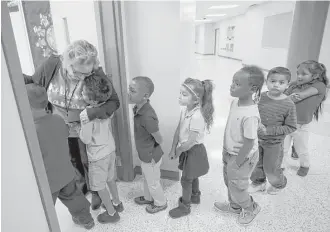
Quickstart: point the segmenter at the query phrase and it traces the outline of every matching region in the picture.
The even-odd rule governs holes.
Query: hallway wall
[[[155,86],[155,91],[150,99],[153,107],[158,115],[159,121],[160,131],[163,136],[164,140],[162,147],[165,153],[161,168],[166,170],[177,171],[177,161],[169,161],[168,156],[172,143],[173,136],[178,122],[180,111],[178,101],[180,81],[180,2],[163,2],[139,1],[137,2],[130,1],[126,2],[122,2],[124,11],[126,52],[127,77],[129,82],[135,76],[142,75],[150,77],[153,81]],[[134,166],[141,165],[134,144],[133,143],[133,158]],[[133,125],[133,114],[131,105],[130,110],[131,125]],[[132,141],[134,142],[133,126],[131,126]]]
[[[221,21],[214,25],[214,29],[220,28],[220,48],[224,48],[227,42],[226,38],[227,34],[227,26],[235,26],[234,39],[234,52],[229,52],[224,50],[220,50],[221,55],[242,60],[244,64],[255,64],[265,69],[269,69],[275,66],[284,65],[286,64],[287,48],[283,48],[263,47],[262,42],[264,22],[266,17],[284,13],[293,12],[295,2],[290,1],[286,2],[282,1],[280,2],[270,2],[264,3],[250,7],[245,14]],[[291,28],[292,20],[287,20],[287,25]],[[281,31],[280,28],[274,28],[273,30]],[[289,40],[288,36],[287,40]]]

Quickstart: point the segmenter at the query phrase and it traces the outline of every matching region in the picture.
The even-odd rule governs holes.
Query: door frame
[[[60,232],[60,228],[48,181],[40,149],[32,114],[28,100],[23,76],[13,30],[11,20],[7,6],[7,2],[3,1],[1,3],[1,22],[2,26],[1,31],[1,44],[13,90],[25,138],[29,152],[32,165],[35,175],[41,200],[44,210],[49,229],[52,232]]]
[[[214,55],[218,55],[218,53],[217,53],[219,48],[218,47],[219,43],[218,45],[218,38],[219,40],[218,36],[218,32],[220,32],[219,28],[216,28],[215,31],[215,36],[214,51]]]
[[[125,181],[133,181],[135,176],[134,172],[133,161],[132,143],[130,133],[131,129],[130,126],[128,102],[128,85],[126,76],[124,42],[122,15],[122,5],[120,1],[95,1],[94,4],[98,37],[98,42],[100,53],[100,58],[103,57],[105,73],[111,73],[111,78],[119,98],[121,104],[119,109],[115,112],[114,123],[114,135],[116,146],[117,155],[120,154],[120,158],[119,165],[117,165],[117,174],[119,179]],[[113,14],[109,14],[109,12],[113,12]]]

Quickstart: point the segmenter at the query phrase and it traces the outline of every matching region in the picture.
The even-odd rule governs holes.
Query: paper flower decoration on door
[[[44,57],[48,57],[52,54],[57,54],[56,44],[54,36],[54,32],[53,27],[52,18],[50,14],[45,14],[47,15],[40,14],[40,24],[38,25],[34,25],[33,29],[38,38],[37,42],[35,44],[38,48],[42,49]]]

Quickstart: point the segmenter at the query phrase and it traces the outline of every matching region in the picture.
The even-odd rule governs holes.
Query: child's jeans
[[[85,197],[81,190],[77,188],[75,179],[74,181],[73,179],[72,181],[62,188],[60,191],[52,193],[53,200],[54,204],[55,205],[57,198],[59,198],[63,204],[67,207],[71,215],[76,218],[79,218],[79,221],[86,224],[93,220],[93,219],[90,212],[90,203]]]
[[[297,130],[289,135],[287,135],[284,141],[284,157],[283,164],[285,165],[287,157],[289,156],[289,152],[291,155],[292,141],[300,161],[300,166],[304,167],[308,167],[310,166],[309,155],[308,147],[309,139],[309,133],[310,123],[308,124],[298,124],[297,126]]]
[[[153,158],[151,163],[145,163],[141,161],[141,166],[142,172],[144,176],[144,198],[149,201],[150,201],[154,200],[154,204],[157,206],[162,206],[166,204],[166,200],[163,189],[160,183],[160,166],[162,162],[161,158],[156,164]]]
[[[232,155],[228,153],[224,150],[223,153],[223,171],[224,181],[228,189],[228,199],[231,206],[233,208],[239,209],[240,208],[251,210],[253,210],[253,203],[254,203],[252,198],[249,194],[247,190],[249,186],[249,181],[251,174],[255,167],[258,161],[259,155],[259,151],[256,151],[251,157],[247,158],[243,164],[239,167],[237,166],[236,161],[236,155]]]
[[[282,171],[281,166],[283,158],[283,141],[279,143],[272,144],[266,141],[259,141],[259,160],[251,176],[251,180],[254,185],[258,185],[262,184],[266,182],[266,177],[271,185],[276,188],[281,189],[285,187],[287,183],[287,180]]]

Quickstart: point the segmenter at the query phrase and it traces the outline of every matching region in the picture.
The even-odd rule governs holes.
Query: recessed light
[[[227,15],[225,14],[207,14],[206,17],[221,17]]]
[[[213,6],[208,9],[224,9],[235,8],[239,6],[240,5],[221,5],[217,6]]]

